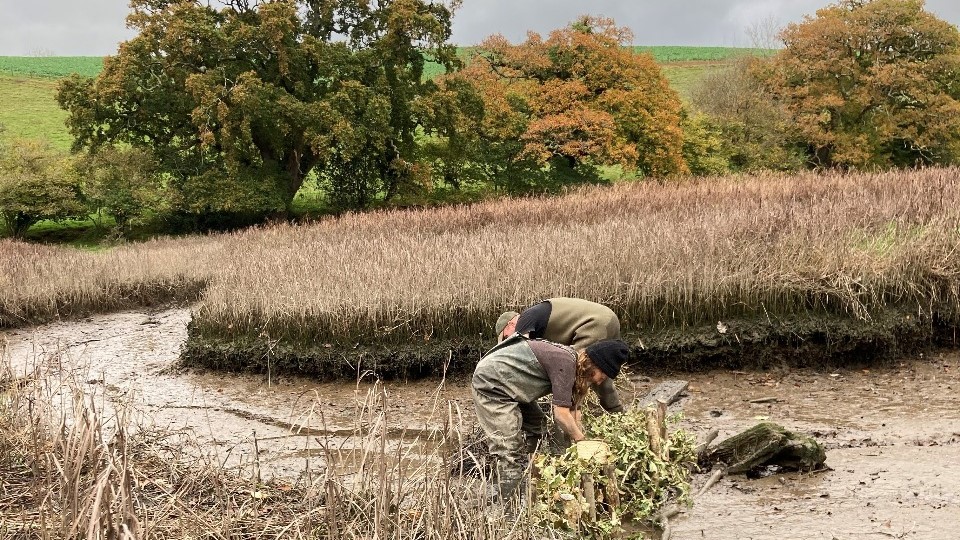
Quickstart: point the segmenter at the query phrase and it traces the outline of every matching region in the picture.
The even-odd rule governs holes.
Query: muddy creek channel
[[[828,471],[814,474],[786,473],[753,480],[741,475],[725,477],[672,522],[673,539],[875,539],[890,538],[931,539],[960,538],[960,413],[956,396],[960,388],[960,351],[947,350],[865,369],[732,371],[637,376],[621,385],[625,399],[643,395],[662,379],[684,379],[691,383],[686,396],[670,410],[684,410],[683,427],[698,435],[718,427],[721,440],[766,419],[790,429],[813,435],[826,446]],[[387,439],[410,456],[430,456],[438,444],[438,434],[451,425],[468,433],[474,422],[467,379],[391,382],[377,388],[371,380],[357,383],[323,383],[291,377],[180,371],[172,368],[186,335],[189,309],[133,311],[0,333],[15,371],[27,374],[43,363],[64,381],[72,380],[108,412],[123,403],[136,409],[138,422],[167,430],[189,432],[224,463],[239,467],[249,466],[256,452],[262,476],[296,477],[311,463],[332,458],[348,470],[358,458],[355,435],[371,428],[361,410],[375,398],[383,401]],[[708,475],[695,476],[694,493]],[[322,446],[338,449],[335,454],[319,452]]]

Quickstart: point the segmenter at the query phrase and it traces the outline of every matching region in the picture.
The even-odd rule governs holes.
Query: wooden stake
[[[655,407],[648,408],[646,412],[647,418],[647,423],[646,427],[648,432],[650,448],[655,454],[663,459],[668,458],[664,454],[663,450],[664,446],[663,442],[666,438],[666,428],[665,419],[667,406],[665,402],[657,400]]]
[[[712,428],[703,438],[698,444],[696,448],[696,454],[699,460],[706,451],[709,446],[717,437],[719,432],[717,428]]]
[[[594,478],[592,474],[586,473],[581,476],[581,488],[588,507],[588,518],[590,523],[596,523],[597,515],[597,509]]]
[[[605,490],[606,496],[611,508],[611,512],[615,511],[620,505],[619,485],[615,465],[611,463],[605,465],[603,469],[604,475],[606,478],[606,488]]]

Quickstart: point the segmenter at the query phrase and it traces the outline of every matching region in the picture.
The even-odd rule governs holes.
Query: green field
[[[59,108],[55,100],[57,80],[52,78],[10,75],[0,72],[0,126],[4,127],[6,136],[48,140],[53,147],[63,150],[69,150],[72,140],[64,123],[68,114]]]
[[[682,62],[720,62],[751,54],[767,55],[774,51],[759,49],[724,47],[664,46],[633,46],[634,52],[646,52],[651,54],[657,62],[663,63]]]
[[[26,57],[0,56],[0,74],[25,75],[36,77],[59,78],[75,73],[86,76],[96,76],[103,68],[103,57]]]
[[[63,123],[67,115],[56,105],[55,96],[57,80],[73,73],[94,77],[102,69],[103,57],[0,57],[0,124],[5,128],[7,136],[46,139],[56,148],[66,150],[70,148],[71,138]],[[663,66],[666,77],[685,100],[689,100],[692,90],[705,74],[721,68],[727,60],[746,54],[757,54],[757,50],[725,47],[643,46],[635,46],[633,50],[651,53]],[[430,62],[426,67],[426,75],[432,77],[441,73],[443,68]],[[461,48],[461,55],[467,56],[469,48]]]

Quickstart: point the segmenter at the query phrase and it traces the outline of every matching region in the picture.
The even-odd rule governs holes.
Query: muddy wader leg
[[[533,403],[520,403],[520,414],[523,418],[523,423],[521,427],[523,434],[526,439],[526,449],[528,454],[532,454],[540,444],[547,430],[547,416],[543,411],[538,402],[534,401]]]
[[[487,495],[492,501],[505,500],[511,496],[522,481],[526,459],[526,438],[522,429],[523,417],[520,404],[508,397],[491,392],[479,391],[475,387],[472,390],[478,421],[489,440],[489,450],[495,461],[494,474],[489,485]]]

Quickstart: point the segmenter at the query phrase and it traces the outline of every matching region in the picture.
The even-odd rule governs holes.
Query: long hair
[[[587,354],[585,350],[580,350],[577,354],[577,364],[576,371],[573,394],[573,405],[576,409],[586,396],[591,386],[590,377],[594,369],[597,369],[594,363]]]

